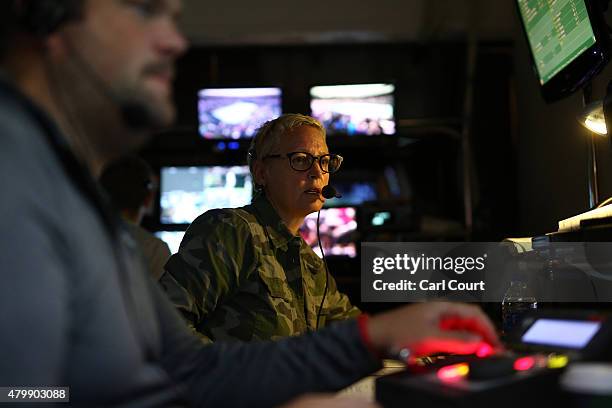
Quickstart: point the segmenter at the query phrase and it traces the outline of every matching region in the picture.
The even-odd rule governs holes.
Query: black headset
[[[83,0],[12,0],[18,22],[23,29],[32,34],[42,37],[52,34],[55,31],[63,24],[77,17],[79,9],[79,4]]]

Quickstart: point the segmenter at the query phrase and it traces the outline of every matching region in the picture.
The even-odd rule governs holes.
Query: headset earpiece
[[[76,5],[74,0],[23,0],[19,1],[15,1],[18,17],[21,25],[29,32],[37,36],[43,37],[51,34],[57,30],[63,23],[75,17],[75,9]]]

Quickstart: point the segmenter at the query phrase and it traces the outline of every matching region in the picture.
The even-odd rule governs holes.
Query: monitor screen
[[[190,223],[198,216],[208,210],[216,208],[230,208],[243,206],[250,203],[252,196],[252,187],[251,178],[248,166],[209,166],[205,167],[165,167],[161,169],[160,192],[160,222],[164,224],[181,224]]]
[[[164,241],[169,247],[172,254],[174,254],[178,252],[180,245],[186,231],[159,231],[154,234],[159,238]]]
[[[569,0],[544,3],[532,0],[519,0],[519,7],[529,42],[530,47],[534,57],[541,84],[545,84],[555,75],[574,60],[578,56],[594,44],[596,40],[584,0]]]
[[[373,181],[334,181],[332,183],[337,192],[343,196],[338,198],[329,199],[325,201],[324,207],[335,206],[333,207],[346,206],[355,206],[360,205],[367,201],[372,201],[378,198],[376,183]]]
[[[531,53],[531,57],[544,98],[550,102],[570,94],[581,87],[591,79],[604,67],[608,60],[608,40],[602,13],[595,0],[560,0],[556,1],[516,0],[521,22]]]
[[[587,345],[599,330],[602,322],[592,321],[546,319],[542,318],[537,320],[522,336],[522,341],[526,343],[537,344],[548,346],[555,346],[573,349],[581,349]]]
[[[370,218],[370,225],[374,227],[378,227],[385,226],[391,224],[394,220],[393,213],[390,211],[379,211],[373,213]]]
[[[310,92],[311,100],[311,114],[324,125],[328,134],[369,135],[378,135],[383,134],[390,135],[395,133],[394,104],[394,85],[380,83],[378,84],[317,86],[311,88]]]
[[[341,208],[329,208],[321,210],[320,219],[320,230],[321,244],[324,250],[326,256],[343,256],[356,257],[357,253],[356,244],[354,238],[354,234],[357,228],[356,211],[354,207],[343,207]],[[300,229],[300,234],[306,242],[314,251],[317,255],[322,256],[318,245],[316,225],[317,221],[317,213],[312,213],[306,217],[304,223]]]
[[[255,135],[258,128],[265,122],[277,118],[282,112],[281,88],[215,88],[213,89],[203,89],[198,92],[198,102],[199,132],[202,137],[209,139],[232,139],[249,138]]]

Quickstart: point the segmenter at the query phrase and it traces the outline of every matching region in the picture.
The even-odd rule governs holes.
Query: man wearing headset
[[[494,344],[498,342],[491,324],[476,307],[438,303],[405,307],[378,316],[343,322],[310,335],[256,344],[216,344],[207,346],[189,332],[176,310],[148,275],[112,211],[108,210],[93,181],[105,164],[142,144],[151,129],[169,124],[175,115],[171,99],[174,60],[186,50],[186,41],[175,27],[181,0],[10,0],[0,16],[0,138],[0,189],[2,193],[0,231],[0,313],[2,362],[0,366],[0,387],[69,386],[71,406],[277,406],[307,392],[335,391],[380,368],[380,357],[389,351],[408,350],[414,355],[439,351],[474,352],[482,341]],[[338,401],[315,397],[293,402],[294,406],[331,406]]]

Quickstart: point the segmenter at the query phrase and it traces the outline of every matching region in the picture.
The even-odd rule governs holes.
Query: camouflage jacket
[[[244,341],[274,339],[306,333],[316,328],[317,315],[325,287],[325,268],[323,262],[301,238],[290,233],[266,198],[261,196],[251,204],[241,208],[212,210],[198,217],[188,229],[181,243],[179,252],[171,257],[165,267],[166,271],[160,281],[172,301],[192,325],[197,332],[212,340],[239,340]],[[361,312],[351,304],[347,296],[338,292],[335,280],[330,274],[327,293],[319,322],[319,328],[330,322],[357,316]]]

